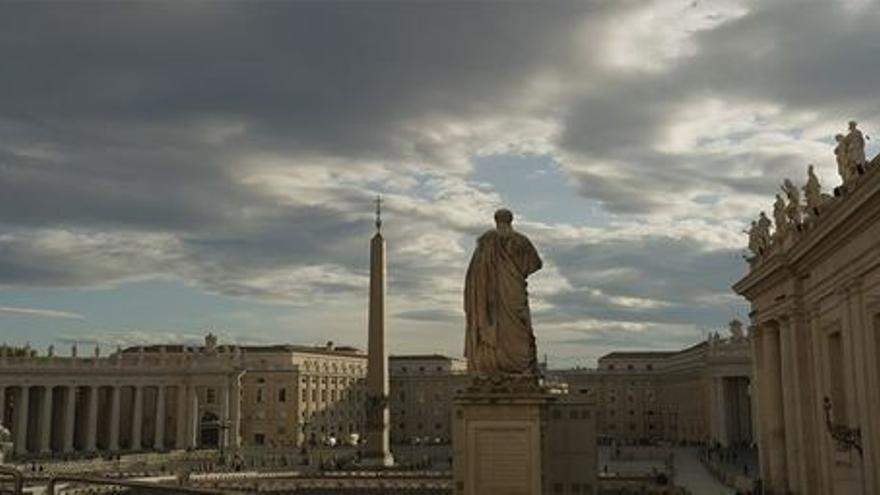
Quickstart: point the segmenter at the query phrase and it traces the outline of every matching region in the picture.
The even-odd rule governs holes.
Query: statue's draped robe
[[[467,324],[465,354],[471,372],[491,374],[503,373],[520,374],[537,374],[537,362],[535,342],[528,305],[526,277],[542,267],[542,262],[531,242],[524,236],[513,231],[503,233],[493,230],[484,234],[479,238],[466,275],[464,301]]]

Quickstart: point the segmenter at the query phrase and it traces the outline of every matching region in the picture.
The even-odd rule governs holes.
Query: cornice
[[[809,226],[807,230],[796,234],[794,239],[788,238],[780,245],[774,246],[767,256],[750,264],[749,272],[733,285],[733,290],[751,300],[764,289],[778,285],[778,277],[798,273],[798,266],[811,266],[821,259],[825,258],[863,231],[866,224],[872,224],[880,220],[880,166],[874,165],[860,177],[850,192],[833,199],[834,203],[825,216]]]

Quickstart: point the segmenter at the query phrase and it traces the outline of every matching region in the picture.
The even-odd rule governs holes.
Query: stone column
[[[165,389],[164,385],[160,384],[157,387],[155,423],[155,435],[153,448],[156,450],[164,450],[165,424],[166,420],[165,403]]]
[[[70,453],[74,451],[75,426],[76,394],[77,387],[72,385],[65,388],[65,396],[63,438],[63,442],[62,449],[64,453]]]
[[[85,442],[84,449],[88,452],[92,452],[96,451],[97,443],[97,427],[99,396],[99,386],[93,385],[89,387],[86,417]]]
[[[186,417],[186,385],[182,383],[177,386],[177,402],[176,423],[175,446],[178,449],[183,449],[187,447],[186,440],[187,421]]]
[[[783,403],[783,419],[785,426],[785,440],[787,476],[788,485],[791,491],[798,493],[803,493],[799,468],[803,461],[797,431],[799,423],[797,417],[797,390],[800,386],[796,379],[796,356],[794,352],[794,329],[791,317],[787,316],[782,319],[779,334],[781,362],[781,377],[782,381],[781,392]]]
[[[132,428],[131,433],[132,437],[131,444],[131,449],[137,451],[141,449],[142,439],[143,407],[143,386],[139,384],[134,386],[133,409]]]
[[[237,372],[233,378],[232,386],[231,399],[231,443],[233,448],[238,448],[241,444],[240,422],[241,412],[241,373]]]
[[[765,370],[766,365],[764,327],[755,324],[750,327],[749,335],[751,342],[753,369],[751,388],[752,394],[753,435],[754,441],[758,448],[758,456],[760,477],[765,480],[770,480],[770,473],[768,451],[769,442],[765,423],[758,418],[763,418],[763,411],[767,408],[766,387],[767,376]]]
[[[14,427],[15,433],[15,443],[14,447],[15,453],[20,455],[28,453],[27,441],[28,437],[29,399],[29,385],[24,385],[19,388],[19,393],[17,398],[15,423]]]
[[[53,386],[47,385],[43,387],[40,406],[39,449],[40,453],[46,454],[52,452],[51,443],[52,411]]]
[[[197,387],[194,385],[190,387],[190,395],[189,399],[190,403],[189,420],[189,425],[188,446],[192,448],[198,447],[199,421],[199,404],[198,400]]]
[[[717,416],[715,419],[717,427],[716,431],[717,441],[726,447],[729,446],[729,436],[727,430],[727,409],[725,404],[727,397],[724,377],[716,377],[714,385],[715,387],[715,413]]]
[[[767,444],[766,454],[770,471],[769,487],[771,493],[788,493],[787,470],[786,434],[784,416],[784,406],[782,384],[782,371],[780,339],[780,329],[776,323],[762,328],[764,343],[764,374],[766,379],[761,381],[762,393],[765,399],[766,407],[762,406],[762,413],[766,416]]]
[[[120,385],[113,385],[111,388],[111,404],[109,442],[108,450],[113,451],[119,451],[120,418],[120,411],[121,389]]]
[[[229,380],[227,379],[220,391],[221,395],[221,404],[220,427],[218,432],[220,436],[219,440],[219,444],[225,447],[229,447],[229,434],[230,412],[229,401],[230,397],[229,388],[230,387]]]
[[[5,409],[6,401],[5,403],[6,391],[6,386],[0,386],[0,424],[4,425],[4,426],[8,427],[5,420]]]

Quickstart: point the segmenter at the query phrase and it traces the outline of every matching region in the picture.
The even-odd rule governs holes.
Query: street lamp
[[[222,463],[225,464],[225,451],[224,449],[226,441],[226,431],[232,428],[231,421],[227,419],[223,420],[216,419],[210,422],[206,425],[217,428],[218,432],[219,456]]]
[[[837,442],[838,448],[846,451],[854,449],[862,456],[861,431],[859,428],[850,428],[843,424],[834,424],[832,420],[832,405],[831,400],[827,395],[824,399],[824,404],[826,427],[833,439]]]

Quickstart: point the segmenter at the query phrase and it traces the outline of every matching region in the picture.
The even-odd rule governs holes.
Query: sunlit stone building
[[[749,272],[733,287],[750,301],[758,411],[758,439],[762,477],[769,494],[880,494],[880,342],[880,158],[848,169],[845,184],[837,189],[835,196],[815,196],[807,208],[791,197],[776,222],[776,231],[769,246],[758,242],[755,256],[749,260]]]
[[[363,439],[365,393],[366,355],[358,349],[328,344],[324,346],[284,345],[246,346],[219,345],[210,335],[203,346],[159,345],[121,349],[108,356],[75,356],[39,355],[34,349],[0,349],[0,421],[12,430],[16,454],[23,457],[44,457],[109,452],[135,452],[193,448],[240,447],[248,449],[288,449],[317,444],[355,444]],[[450,441],[452,396],[466,384],[465,361],[440,355],[406,355],[390,357],[392,438],[395,443]]]
[[[469,379],[466,373],[467,364],[466,360],[436,355],[415,355],[391,356],[389,362],[391,373],[391,435],[393,443],[450,442],[451,436],[452,398],[467,385]]]
[[[568,384],[569,395],[586,395],[598,408],[598,430],[600,437],[613,441],[663,440],[679,443],[718,443],[725,446],[752,444],[753,418],[750,391],[751,369],[751,353],[748,341],[744,336],[720,337],[714,333],[708,340],[679,351],[614,352],[599,358],[597,369],[574,369],[552,371],[554,377]]]
[[[274,346],[219,346],[210,334],[204,346],[161,345],[123,349],[107,357],[38,355],[30,349],[0,351],[0,419],[13,433],[15,453],[21,457],[100,452],[131,452],[210,447],[294,447],[310,442],[319,443],[332,438],[341,442],[357,440],[363,427],[364,378],[366,367],[366,354],[351,347],[278,345]]]

